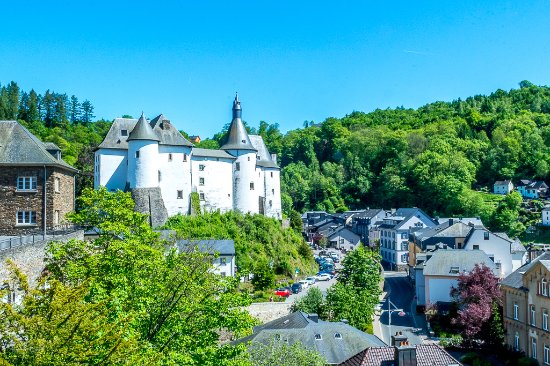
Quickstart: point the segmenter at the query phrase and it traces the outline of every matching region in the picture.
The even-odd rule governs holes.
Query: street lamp
[[[391,338],[392,334],[391,329],[391,317],[392,313],[397,312],[398,312],[398,316],[402,317],[406,315],[406,313],[401,309],[397,308],[397,306],[390,301],[389,297],[387,298],[388,304],[388,319],[389,333],[389,337],[388,341],[391,342]],[[392,309],[391,311],[390,305],[394,307],[393,311]]]

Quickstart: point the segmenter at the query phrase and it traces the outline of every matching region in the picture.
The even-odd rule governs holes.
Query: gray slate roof
[[[210,157],[219,158],[230,159],[234,160],[237,158],[233,156],[222,150],[207,149],[199,148],[193,148],[192,152],[192,156],[205,157]]]
[[[39,165],[54,166],[75,172],[78,170],[60,159],[57,159],[48,152],[46,146],[53,150],[60,150],[54,143],[43,143],[35,136],[23,126],[16,121],[0,121],[0,165],[34,166]]]
[[[256,163],[257,166],[268,168],[279,168],[277,164],[272,160],[271,155],[268,150],[263,139],[261,135],[249,135],[249,138],[253,146],[257,151],[257,155],[259,158]]]
[[[494,263],[483,250],[464,250],[442,249],[437,249],[433,254],[431,258],[425,263],[424,272],[423,272],[425,276],[454,276],[458,277],[462,272],[469,272],[474,269],[475,265],[484,263],[487,266],[492,270],[495,271],[496,267]],[[450,273],[451,267],[458,267],[460,273]]]
[[[365,350],[346,361],[340,364],[340,366],[384,366],[393,365],[395,360],[395,353],[396,349],[393,347],[373,347]],[[455,365],[460,366],[462,364],[454,358],[441,347],[434,344],[423,344],[414,346],[416,349],[416,366],[446,366]]]
[[[545,252],[539,256],[532,261],[525,264],[512,273],[502,280],[501,285],[507,286],[519,289],[523,287],[523,274],[527,272],[530,269],[536,264],[540,262],[550,261],[550,252]]]
[[[382,211],[384,211],[381,209],[366,209],[368,210],[360,211],[358,212],[353,215],[354,218],[372,218],[376,216]]]
[[[510,180],[505,180],[501,181],[495,181],[494,185],[507,185],[505,186],[510,185],[508,184],[512,182]]]
[[[241,109],[240,102],[236,96],[234,101],[233,108],[233,117],[226,140],[224,144],[220,149],[227,150],[247,150],[256,151],[256,148],[252,144],[249,137],[247,132],[241,119]]]
[[[149,123],[155,132],[160,138],[160,142],[162,145],[181,146],[185,146],[190,147],[194,146],[191,142],[186,139],[171,123],[162,113],[160,115],[152,119]]]
[[[413,235],[418,239],[422,241],[434,237],[466,237],[473,228],[472,227],[461,222],[454,222],[452,224],[448,221],[440,224],[434,227],[429,228],[424,228],[416,231]]]
[[[180,251],[184,251],[191,246],[196,247],[203,252],[212,254],[217,253],[221,255],[235,255],[235,249],[234,240],[196,240],[178,239],[176,243]]]
[[[154,131],[150,124],[147,121],[143,114],[142,114],[137,123],[128,136],[127,141],[138,140],[147,140],[156,141],[160,142],[160,139]]]
[[[329,322],[321,320],[312,320],[307,314],[300,312],[295,312],[288,315],[265,324],[254,328],[253,334],[249,336],[236,341],[235,343],[252,342],[258,342],[266,344],[273,340],[278,338],[282,341],[286,341],[290,344],[300,342],[308,349],[317,351],[326,358],[328,364],[339,364],[350,358],[368,347],[381,347],[386,346],[385,343],[375,336],[362,332],[355,328],[341,322]],[[315,340],[315,334],[321,335],[321,339]],[[341,334],[341,339],[335,338],[336,333]]]

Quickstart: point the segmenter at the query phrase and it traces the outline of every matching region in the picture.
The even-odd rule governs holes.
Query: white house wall
[[[201,201],[201,208],[207,211],[214,211],[218,210],[224,212],[231,210],[233,206],[233,189],[232,185],[233,175],[233,159],[228,159],[196,156],[192,155],[191,160],[192,189],[199,193],[203,193],[205,199]],[[204,178],[204,185],[200,185],[200,178]],[[200,171],[200,165],[204,165],[204,170]]]
[[[483,250],[489,257],[494,257],[494,263],[501,263],[501,271],[502,277],[506,277],[516,269],[519,267],[517,263],[513,263],[512,255],[510,251],[510,243],[506,240],[497,236],[492,233],[489,233],[489,240],[484,240],[484,230],[475,230],[467,242],[465,249],[472,250],[474,245],[479,245],[479,250]]]
[[[115,149],[98,149],[95,153],[94,187],[96,190],[100,186],[105,186],[109,191],[114,191],[118,189],[124,190],[127,182],[127,150]]]
[[[214,259],[213,264],[214,273],[219,274],[226,276],[235,276],[235,256],[225,255],[220,255],[219,257]]]
[[[425,299],[427,299],[427,302],[433,304],[439,301],[444,302],[450,302],[452,299],[450,295],[451,288],[454,286],[456,287],[458,283],[456,278],[439,277],[431,276],[425,276]]]
[[[187,214],[189,210],[191,187],[191,147],[163,145],[159,145],[158,168],[161,172],[161,179],[159,183],[161,190],[163,200],[169,216],[177,215],[178,213]],[[182,198],[178,198],[178,191],[182,191]],[[168,159],[172,153],[172,160]]]
[[[280,195],[280,173],[279,169],[269,168],[265,168],[265,187],[266,207],[265,216],[272,217],[278,219],[282,219],[281,196]]]

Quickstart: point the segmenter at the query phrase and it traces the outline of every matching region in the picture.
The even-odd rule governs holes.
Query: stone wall
[[[160,187],[155,187],[153,188],[135,188],[131,189],[131,194],[135,204],[135,210],[138,212],[149,215],[149,223],[154,228],[164,225],[168,218],[168,214],[162,198]]]
[[[266,302],[262,303],[253,303],[244,309],[250,312],[248,313],[259,320],[263,324],[281,317],[285,316],[289,314],[292,303],[290,302]]]
[[[45,250],[49,242],[54,241],[61,241],[65,242],[71,239],[75,238],[80,240],[84,240],[84,232],[81,230],[62,236],[50,237],[46,240],[26,245],[21,246],[11,249],[0,251],[0,286],[10,279],[8,269],[6,263],[8,259],[14,262],[28,277],[30,285],[34,285],[44,269],[44,264]]]
[[[44,198],[44,167],[24,167],[13,166],[0,168],[0,235],[24,235],[41,232],[43,228]],[[61,224],[65,215],[74,209],[74,173],[56,168],[46,167],[46,174],[47,211],[46,220],[47,227],[53,227],[54,212],[58,210]],[[17,191],[17,176],[27,176],[36,177],[36,190],[30,191]],[[36,225],[17,225],[17,213],[19,211],[34,211],[36,215]],[[55,178],[59,178],[59,192],[54,191]]]

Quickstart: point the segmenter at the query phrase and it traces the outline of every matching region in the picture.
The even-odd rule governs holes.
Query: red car
[[[279,288],[275,291],[275,295],[283,297],[289,297],[291,293],[291,292],[288,288],[284,287],[286,288]]]

